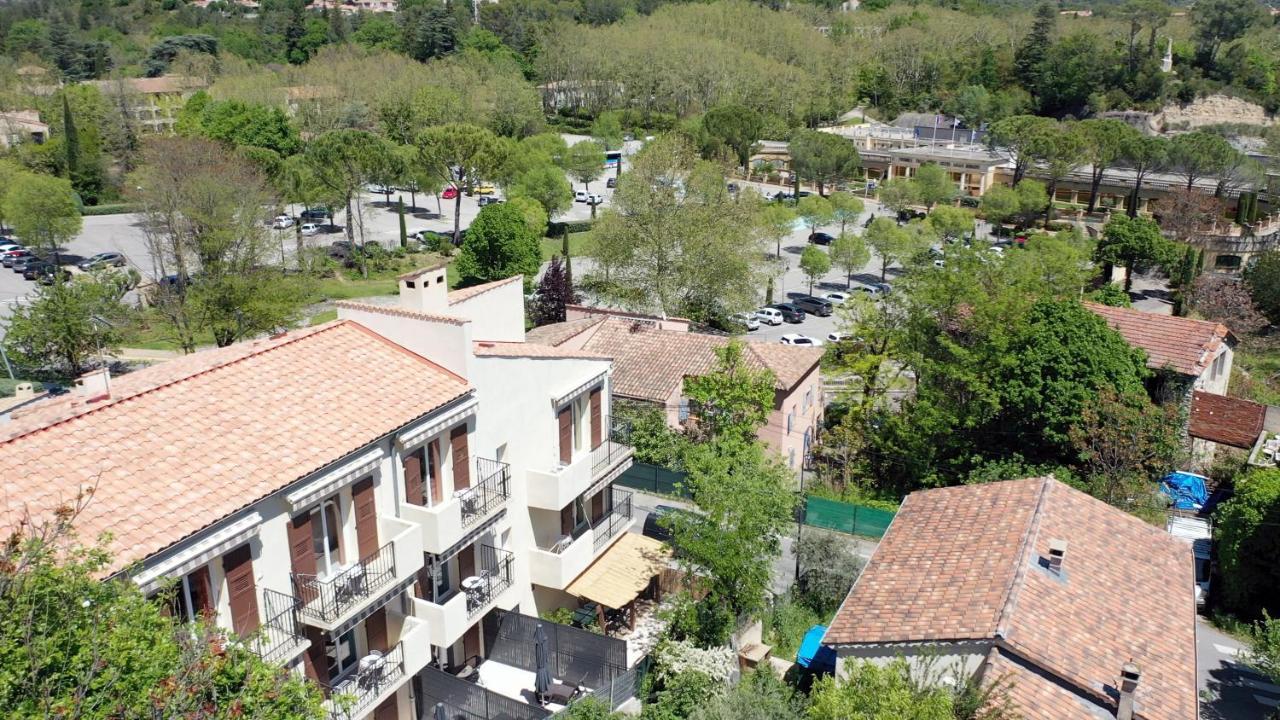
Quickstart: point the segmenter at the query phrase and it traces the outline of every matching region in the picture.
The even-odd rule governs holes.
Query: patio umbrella
[[[445,708],[442,702],[436,702],[434,713],[434,720],[448,720]]]
[[[535,694],[541,700],[550,690],[552,683],[552,678],[549,663],[547,641],[546,635],[541,624],[535,626],[534,636],[536,668],[535,679]]]

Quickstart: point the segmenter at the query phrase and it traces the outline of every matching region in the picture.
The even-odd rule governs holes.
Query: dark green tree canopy
[[[519,274],[523,275],[526,286],[530,286],[537,274],[541,261],[541,253],[538,241],[519,209],[508,203],[484,206],[470,227],[455,265],[462,286],[478,284],[507,278]]]

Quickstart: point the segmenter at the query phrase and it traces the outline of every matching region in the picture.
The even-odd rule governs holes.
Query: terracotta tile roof
[[[473,343],[474,355],[478,357],[537,358],[555,358],[601,360],[611,360],[610,356],[584,349],[572,349],[527,342],[508,342],[478,341]]]
[[[1218,348],[1224,343],[1234,339],[1224,324],[1145,312],[1128,308],[1114,307],[1085,302],[1086,307],[1107,321],[1129,344],[1146,351],[1148,367],[1154,369],[1170,368],[1185,375],[1199,376],[1211,363]]]
[[[468,300],[489,291],[514,282],[523,282],[523,275],[516,275],[508,278],[452,291],[448,295],[448,303],[452,305]]]
[[[1251,448],[1262,432],[1266,414],[1266,406],[1246,400],[1196,390],[1192,398],[1189,429],[1190,436],[1241,448]]]
[[[526,332],[526,341],[539,343],[547,345],[560,345],[606,320],[602,317],[586,317],[573,320],[536,327]]]
[[[351,301],[338,301],[334,303],[336,307],[377,313],[382,314],[443,322],[455,325],[462,325],[472,322],[468,319],[445,315],[425,312],[406,308],[397,304],[387,304]]]
[[[711,371],[716,363],[715,351],[728,343],[730,338],[699,333],[662,330],[621,318],[609,317],[604,319],[592,318],[592,325],[583,324],[577,333],[568,333],[566,338],[595,327],[582,347],[614,358],[613,391],[617,396],[664,403],[682,383],[685,377],[703,375]],[[795,347],[761,342],[745,342],[745,359],[752,368],[772,370],[775,374],[777,390],[790,390],[817,365],[823,354],[822,348]],[[532,343],[561,334],[561,323],[540,328],[544,332],[525,336]]]
[[[824,642],[837,645],[887,644],[955,640],[989,640],[1046,682],[1085,696],[1095,707],[1115,707],[1105,688],[1113,686],[1123,664],[1131,659],[1143,669],[1137,697],[1138,717],[1147,720],[1194,720],[1197,712],[1193,570],[1190,548],[1159,529],[1048,477],[924,491],[910,494],[831,625]],[[1068,544],[1061,574],[1051,573],[1046,566],[1050,541],[1065,540]],[[1055,709],[1026,716],[1052,720],[1083,717],[1071,704],[1057,704]]]
[[[81,537],[87,541],[109,530],[117,568],[146,557],[469,392],[463,379],[351,322],[342,320],[280,337],[187,356],[112,380],[112,398],[87,405],[73,402],[54,403],[2,426],[8,435],[0,444],[0,486],[4,499],[4,528],[17,521],[24,506],[37,516],[73,498],[83,488],[98,484],[93,497],[76,523]]]

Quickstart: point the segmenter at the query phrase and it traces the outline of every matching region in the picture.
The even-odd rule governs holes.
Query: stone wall
[[[1225,123],[1260,125],[1267,126],[1275,123],[1275,118],[1267,114],[1263,107],[1248,101],[1220,94],[1199,98],[1188,105],[1171,105],[1166,107],[1155,118],[1165,132],[1183,130],[1190,130],[1209,125]]]

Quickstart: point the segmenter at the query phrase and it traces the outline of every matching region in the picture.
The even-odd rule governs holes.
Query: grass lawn
[[[552,256],[561,254],[563,243],[562,238],[555,238],[545,237],[540,240],[543,261],[549,261]],[[569,240],[569,251],[573,257],[584,255],[588,233],[570,233]]]

